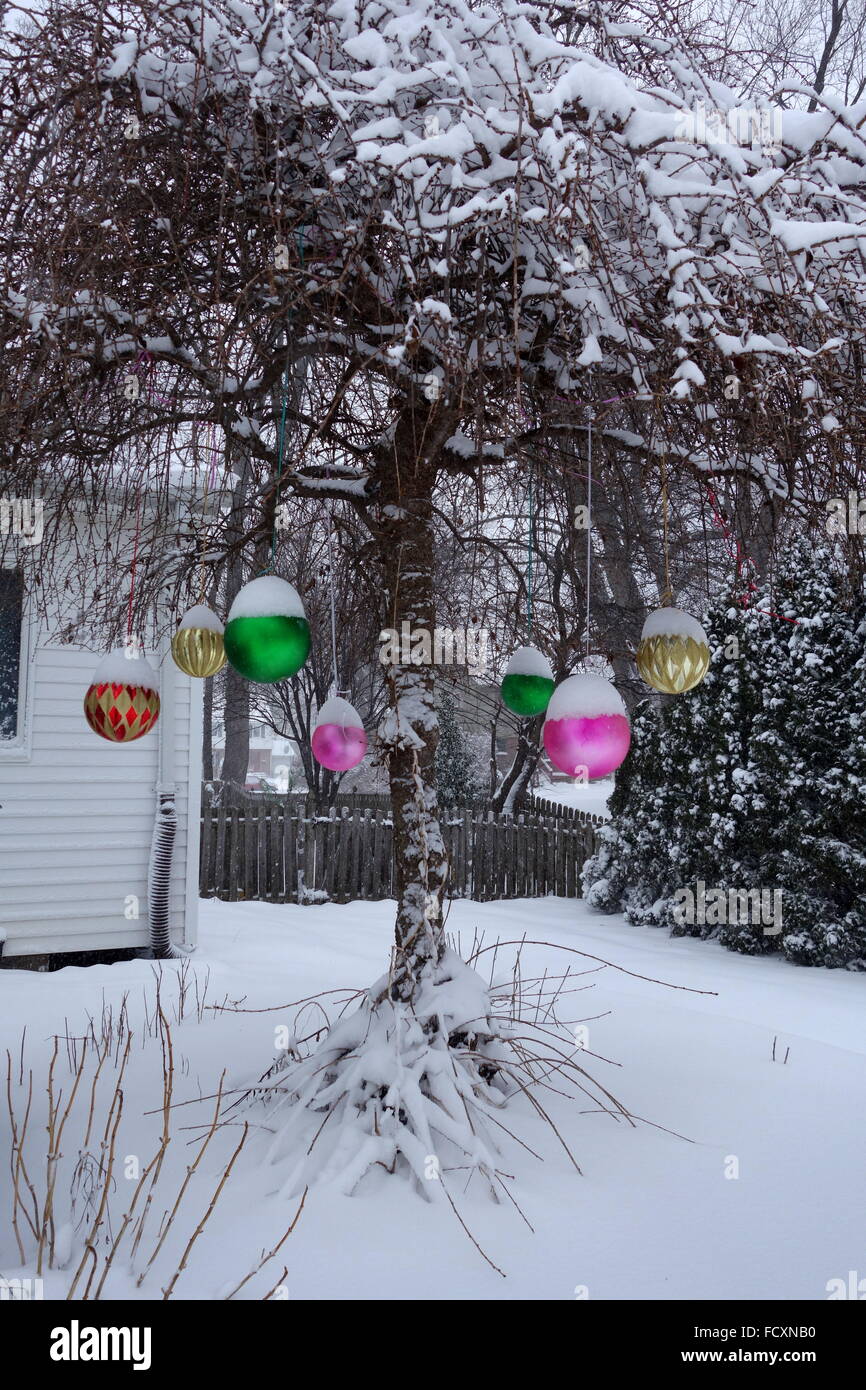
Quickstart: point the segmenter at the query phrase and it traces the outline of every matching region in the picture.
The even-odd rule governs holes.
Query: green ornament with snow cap
[[[509,709],[522,717],[534,717],[545,712],[554,689],[555,684],[551,667],[546,658],[535,648],[524,646],[515,650],[509,662],[501,687],[502,701]]]
[[[310,651],[310,630],[299,595],[290,583],[274,576],[261,576],[245,585],[234,600],[228,615],[224,637],[226,654],[232,667],[246,679],[259,683],[273,683],[295,675],[305,663]]]

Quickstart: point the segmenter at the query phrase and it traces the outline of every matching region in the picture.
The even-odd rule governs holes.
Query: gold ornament
[[[215,675],[226,664],[226,658],[222,634],[209,628],[187,627],[178,630],[172,638],[171,646],[173,659],[180,670],[191,677],[206,678]]]
[[[649,614],[644,625],[636,655],[636,663],[642,679],[655,690],[668,694],[681,694],[695,687],[705,676],[709,666],[710,654],[707,636],[701,624],[689,614],[671,606],[665,606]]]
[[[642,679],[655,690],[668,694],[680,694],[692,689],[702,681],[708,670],[710,659],[710,652],[707,645],[688,636],[664,634],[642,638],[637,650],[636,663]]]
[[[667,456],[664,452],[661,458],[664,569],[665,585],[661,608],[649,614],[644,625],[635,658],[638,671],[645,682],[659,692],[672,695],[685,693],[695,687],[705,678],[710,662],[710,652],[706,633],[700,623],[689,614],[673,606],[669,566],[668,525]]]
[[[215,675],[225,665],[226,659],[223,637],[223,625],[214,613],[202,603],[187,611],[171,643],[172,655],[176,666],[187,675],[198,678],[205,678]]]

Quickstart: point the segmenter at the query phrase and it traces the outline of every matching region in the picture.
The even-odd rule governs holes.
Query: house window
[[[21,673],[20,663],[23,611],[23,587],[21,574],[15,571],[0,570],[0,742],[15,740],[19,735],[22,712],[19,707],[20,701]]]

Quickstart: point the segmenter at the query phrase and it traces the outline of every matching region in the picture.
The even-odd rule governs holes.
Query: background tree
[[[445,806],[469,806],[479,796],[480,788],[476,774],[476,760],[470,747],[467,736],[458,719],[453,697],[446,694],[442,698],[438,708],[439,734],[435,765],[438,795]]]

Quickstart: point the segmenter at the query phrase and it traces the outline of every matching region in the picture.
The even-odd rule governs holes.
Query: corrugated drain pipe
[[[160,717],[157,727],[159,734],[159,756],[156,792],[156,809],[148,867],[147,886],[150,941],[150,953],[154,959],[185,958],[193,950],[172,943],[171,936],[170,900],[173,857],[178,824],[176,801],[175,765],[176,678],[174,665],[168,652],[164,650],[160,668]]]
[[[170,888],[174,846],[177,829],[177,817],[174,788],[169,791],[159,787],[157,791],[157,807],[153,831],[148,869],[148,906],[151,952],[155,959],[179,958],[186,953],[176,948],[170,938]]]

